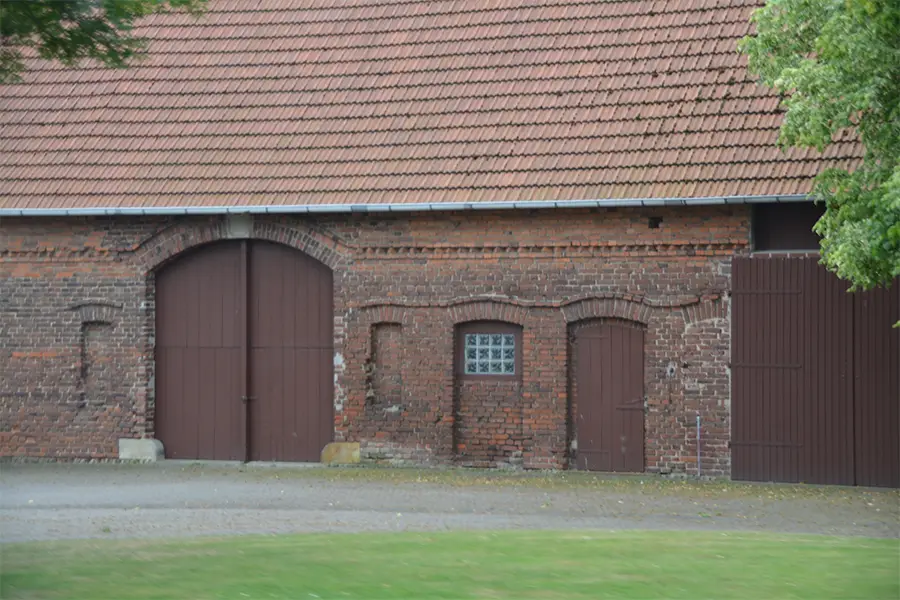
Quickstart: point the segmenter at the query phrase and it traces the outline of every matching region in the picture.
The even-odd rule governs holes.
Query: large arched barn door
[[[303,461],[317,461],[322,447],[332,439],[332,274],[327,267],[294,249],[262,241],[229,241],[208,245],[183,255],[162,269],[156,277],[156,437],[162,441],[168,458],[199,459]]]
[[[644,468],[644,332],[640,326],[627,322],[610,321],[580,327],[575,333],[571,387],[574,392],[572,412],[575,438],[577,442],[576,463],[578,468],[587,470],[625,472],[641,472]]]
[[[250,460],[297,461],[318,461],[322,449],[333,437],[333,326],[332,273],[325,265],[289,247],[257,241],[249,253],[250,306],[249,317],[250,363]]]
[[[156,279],[156,437],[163,441],[167,458],[243,460],[242,407],[241,402],[243,369],[241,363],[241,248],[239,243],[223,243],[205,247],[182,256],[159,272]]]

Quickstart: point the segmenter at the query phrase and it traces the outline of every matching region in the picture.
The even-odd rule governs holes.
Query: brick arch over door
[[[237,239],[232,227],[232,220],[227,217],[217,217],[209,219],[194,219],[179,221],[159,232],[141,244],[135,251],[134,260],[148,276],[188,250],[214,242]],[[243,238],[269,241],[297,249],[333,270],[340,269],[349,255],[349,249],[339,241],[311,228],[295,223],[291,225],[255,219],[248,222],[248,235],[238,236]]]
[[[575,301],[563,306],[562,311],[567,322],[571,324],[592,319],[609,318],[620,319],[626,321],[631,321],[646,325],[650,322],[652,308],[648,305],[631,299],[616,297],[609,297],[605,298],[588,298]]]
[[[301,252],[283,245],[261,240],[231,240],[199,246],[166,263],[156,276],[156,393],[155,430],[169,458],[286,461],[315,461],[333,434],[333,274],[327,266]]]

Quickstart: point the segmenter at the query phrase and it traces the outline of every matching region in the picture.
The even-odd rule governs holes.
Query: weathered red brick
[[[750,212],[743,206],[648,209],[443,213],[400,215],[267,216],[254,219],[253,236],[292,245],[327,264],[335,272],[336,440],[359,441],[368,460],[561,468],[569,466],[572,429],[569,425],[568,339],[581,322],[609,318],[635,320],[645,325],[646,467],[649,471],[695,469],[695,417],[699,411],[704,427],[703,472],[729,473],[730,335],[728,298],[731,255],[747,249]],[[0,455],[69,458],[115,458],[117,438],[154,434],[154,270],[186,248],[228,237],[227,219],[216,217],[5,219],[0,225]],[[505,385],[461,382],[454,377],[454,331],[459,324],[474,320],[498,320],[522,325],[522,381]],[[648,216],[663,217],[661,228],[649,229]]]

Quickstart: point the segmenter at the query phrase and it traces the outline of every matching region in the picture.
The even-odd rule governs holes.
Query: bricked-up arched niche
[[[456,460],[460,465],[476,467],[491,467],[520,462],[522,457],[523,437],[522,372],[522,326],[500,321],[471,321],[456,325],[454,352],[454,415],[453,446]]]
[[[155,429],[168,458],[285,461],[318,461],[322,449],[333,437],[333,274],[327,266],[294,248],[263,240],[228,240],[196,247],[167,262],[156,275],[156,396]]]
[[[640,472],[644,470],[644,329],[641,323],[617,319],[602,319],[578,322],[570,326],[569,389],[570,407],[570,434],[572,441],[572,453],[576,468],[595,471]]]

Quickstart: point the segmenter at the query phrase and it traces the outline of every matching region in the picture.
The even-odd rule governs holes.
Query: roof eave
[[[584,200],[467,202],[361,204],[316,204],[205,206],[137,207],[36,208],[32,209],[0,208],[0,217],[51,217],[183,215],[248,214],[290,214],[418,212],[485,210],[511,210],[589,208],[691,206],[796,202],[811,201],[811,196],[803,194],[788,195],[740,196],[697,197],[693,198],[631,198]]]

